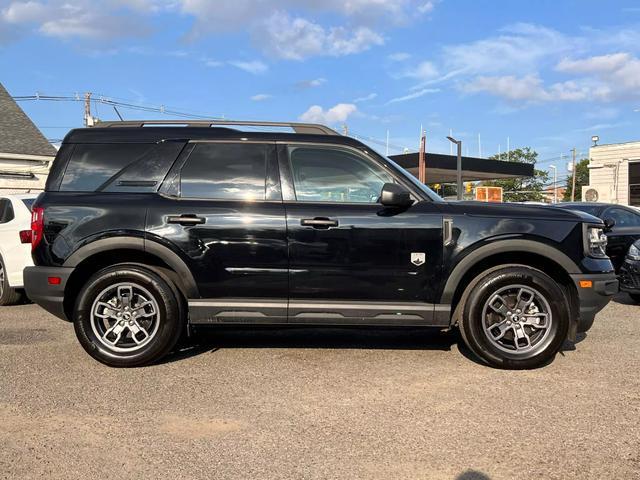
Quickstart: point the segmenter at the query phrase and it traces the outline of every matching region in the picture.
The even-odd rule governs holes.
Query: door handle
[[[178,216],[169,216],[167,221],[171,224],[179,224],[184,226],[204,224],[207,220],[203,217],[200,217],[193,214],[185,214]]]
[[[328,229],[334,227],[338,227],[339,221],[324,217],[316,217],[311,219],[302,219],[300,223],[303,226],[309,226],[318,229]]]

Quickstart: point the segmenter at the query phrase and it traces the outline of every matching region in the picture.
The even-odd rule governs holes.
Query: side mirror
[[[602,221],[604,221],[604,228],[605,232],[609,232],[612,230],[616,223],[614,219],[610,218],[606,218]]]
[[[410,192],[400,185],[392,183],[385,183],[383,186],[380,198],[380,203],[385,206],[389,207],[404,208],[408,207],[413,204],[413,200],[411,199]]]

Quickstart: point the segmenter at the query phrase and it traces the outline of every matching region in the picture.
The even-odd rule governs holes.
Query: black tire
[[[568,302],[562,288],[551,278],[541,271],[525,266],[509,266],[491,272],[471,284],[470,291],[463,298],[462,318],[459,324],[462,336],[469,349],[485,363],[493,367],[507,369],[528,369],[540,367],[551,361],[562,346],[569,331],[570,319]],[[517,299],[520,294],[523,299],[535,298],[528,308],[528,314],[512,312],[516,307]],[[546,327],[537,325],[538,322],[549,322]],[[498,306],[500,311],[508,310],[500,314],[493,308]],[[544,319],[545,309],[549,315]]]
[[[150,269],[138,265],[128,264],[120,264],[105,268],[92,276],[81,290],[77,298],[73,314],[73,319],[76,335],[84,349],[96,360],[113,367],[138,367],[156,362],[168,353],[174,347],[180,336],[185,324],[185,319],[177,297],[177,289],[173,288],[163,277]],[[116,342],[112,347],[105,343],[117,335],[99,335],[113,329],[118,321],[112,318],[118,311],[121,319],[125,308],[113,298],[114,306],[117,302],[120,307],[95,311],[96,305],[106,305],[103,295],[109,295],[114,288],[120,296],[120,287],[128,294],[121,296],[145,303],[156,303],[146,309],[156,312],[152,317],[153,334],[143,335],[144,345],[134,345],[128,348],[137,350],[129,350]],[[126,326],[120,328],[120,342],[133,343],[133,330]],[[109,311],[109,319],[100,321],[104,317],[93,315],[94,311],[103,315]],[[132,328],[143,325],[142,315]],[[129,319],[134,311],[141,309],[130,307]],[[131,294],[125,290],[132,286]],[[145,297],[136,296],[136,292]]]
[[[0,306],[7,306],[19,304],[23,301],[23,297],[22,292],[10,287],[7,274],[5,269],[4,262],[0,256]]]
[[[634,302],[640,304],[640,294],[634,293],[629,293],[629,295]]]

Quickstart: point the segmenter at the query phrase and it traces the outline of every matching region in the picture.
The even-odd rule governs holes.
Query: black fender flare
[[[110,237],[94,241],[80,248],[67,258],[63,266],[72,268],[77,266],[85,260],[99,253],[122,249],[127,250],[136,250],[156,256],[169,266],[178,276],[187,298],[199,298],[197,284],[190,270],[186,264],[177,254],[167,247],[156,242],[139,237]]]
[[[440,303],[443,304],[451,304],[453,300],[455,293],[461,281],[467,272],[480,262],[488,257],[499,253],[520,252],[533,253],[547,258],[553,261],[559,265],[569,274],[577,274],[582,272],[573,260],[561,251],[549,245],[537,241],[522,239],[506,239],[496,241],[479,247],[464,257],[453,269],[448,278],[442,293]]]

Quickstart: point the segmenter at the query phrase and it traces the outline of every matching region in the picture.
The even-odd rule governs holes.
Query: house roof
[[[5,88],[0,83],[0,154],[4,153],[28,155],[55,156],[56,150],[46,139],[40,131],[12,98]]]

